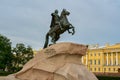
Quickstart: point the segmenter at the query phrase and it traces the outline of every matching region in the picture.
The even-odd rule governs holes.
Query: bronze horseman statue
[[[55,12],[51,14],[52,18],[49,32],[46,34],[46,40],[43,48],[46,48],[48,45],[49,40],[49,36],[53,39],[51,41],[54,45],[59,38],[60,38],[60,34],[65,33],[63,32],[68,31],[68,33],[71,33],[73,35],[75,32],[74,28],[71,23],[70,24],[67,18],[67,14],[68,15],[71,13],[69,12],[65,9],[63,9],[60,16],[58,14],[58,10],[55,10]],[[69,30],[72,29],[72,32]]]

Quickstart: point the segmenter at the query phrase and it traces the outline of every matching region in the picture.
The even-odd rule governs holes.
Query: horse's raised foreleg
[[[69,26],[68,33],[71,33],[73,35],[75,32],[75,30],[73,26],[72,25],[71,23]],[[72,31],[69,30],[72,29]]]
[[[67,29],[68,33],[72,33],[68,28],[68,31]]]
[[[75,32],[75,28],[73,26],[72,31],[73,31],[72,34],[73,36]]]

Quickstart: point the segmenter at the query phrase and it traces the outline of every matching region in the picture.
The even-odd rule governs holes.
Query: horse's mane
[[[64,13],[64,11],[63,9],[60,15],[60,18],[62,18]]]

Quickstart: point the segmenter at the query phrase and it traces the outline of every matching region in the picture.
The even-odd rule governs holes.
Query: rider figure
[[[50,26],[51,28],[56,26],[57,24],[59,28],[60,27],[61,31],[62,29],[60,22],[60,18],[58,14],[58,10],[56,9],[54,13],[51,14],[52,18],[51,25]]]

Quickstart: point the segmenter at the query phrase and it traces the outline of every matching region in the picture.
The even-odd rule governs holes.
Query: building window
[[[112,68],[109,68],[109,72],[111,69]]]
[[[92,60],[90,60],[90,64],[92,64]]]
[[[110,61],[110,65],[112,65],[111,60]]]
[[[94,53],[94,56],[96,56],[96,53]]]
[[[98,71],[100,71],[100,68],[98,68]]]
[[[92,71],[92,68],[90,68],[90,71]]]
[[[115,68],[112,69],[115,71]]]
[[[100,65],[100,60],[98,60],[98,65]]]
[[[92,52],[90,55],[92,56]]]
[[[96,68],[94,68],[94,71],[96,71]]]
[[[114,65],[116,65],[116,59],[114,62]]]
[[[104,68],[104,71],[106,71],[106,68]]]
[[[107,60],[104,62],[106,62],[105,65],[107,65]]]
[[[96,60],[94,60],[94,64],[96,65]]]
[[[100,56],[100,53],[97,54]]]
[[[120,73],[120,68],[118,68],[118,72]]]

